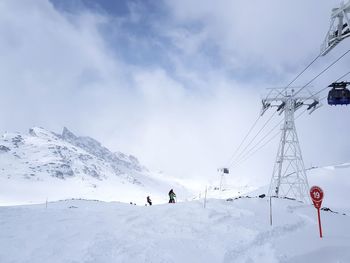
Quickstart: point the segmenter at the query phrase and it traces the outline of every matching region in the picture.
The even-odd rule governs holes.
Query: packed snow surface
[[[150,262],[154,263],[167,262],[211,263],[216,262],[273,263],[278,262],[293,263],[304,262],[313,263],[350,262],[350,216],[325,211],[321,211],[324,238],[319,238],[316,211],[311,205],[304,205],[295,201],[284,199],[272,199],[273,225],[270,227],[269,214],[269,200],[265,198],[239,198],[232,201],[209,199],[204,209],[203,200],[171,204],[165,204],[145,207],[113,202],[109,203],[97,201],[71,200],[55,202],[46,204],[6,207],[0,207],[0,263],[43,262],[58,263],[89,262],[100,263],[123,262]]]

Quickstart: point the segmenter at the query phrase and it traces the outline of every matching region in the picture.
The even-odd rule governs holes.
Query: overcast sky
[[[15,131],[26,132],[31,126],[40,126],[59,133],[65,125],[76,134],[93,137],[112,150],[133,154],[148,167],[174,176],[196,180],[201,183],[212,181],[217,177],[216,169],[226,164],[259,114],[261,105],[261,96],[266,93],[266,88],[286,86],[317,54],[328,28],[331,8],[338,6],[338,1],[297,0],[291,1],[270,0],[264,1],[227,0],[125,1],[94,0],[0,0],[0,84],[1,96],[0,131]],[[350,161],[350,107],[331,107],[325,104],[311,116],[305,114],[296,121],[306,166],[325,165]],[[269,183],[279,139],[276,138],[240,166],[233,168],[230,176],[233,182],[259,185]],[[350,47],[350,40],[345,40],[326,56],[318,60],[294,85],[303,85]],[[326,86],[350,69],[350,55],[343,59],[313,83],[312,89],[316,91]],[[273,112],[270,110],[259,122],[253,136]],[[269,127],[273,127],[282,117],[274,116]]]

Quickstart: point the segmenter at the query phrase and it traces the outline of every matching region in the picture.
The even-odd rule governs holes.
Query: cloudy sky
[[[268,88],[285,86],[316,56],[329,25],[330,10],[338,5],[338,1],[295,0],[291,1],[269,0],[265,1],[223,0],[218,1],[204,0],[143,0],[118,1],[100,0],[0,0],[0,84],[1,96],[0,131],[15,131],[26,132],[31,126],[40,126],[59,133],[65,125],[76,134],[94,137],[112,150],[134,154],[148,167],[182,178],[189,178],[204,184],[217,178],[216,168],[226,165],[260,112],[261,98]],[[332,107],[325,105],[310,116],[306,113],[296,121],[306,166],[325,165],[350,161],[349,119],[350,107]],[[233,167],[230,176],[234,183],[265,184],[269,182],[278,145],[278,136],[250,158]],[[349,48],[349,40],[345,40],[326,56],[321,58],[292,85],[302,86]],[[311,84],[316,92],[350,70],[350,54]],[[275,115],[255,142],[265,135],[282,117]],[[251,135],[253,137],[273,113],[271,109],[258,123]]]

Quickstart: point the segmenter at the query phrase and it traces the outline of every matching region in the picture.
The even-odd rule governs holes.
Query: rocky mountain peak
[[[66,127],[64,127],[62,133],[62,135],[61,135],[63,139],[68,140],[74,140],[78,137]]]
[[[109,176],[123,176],[132,181],[134,180],[131,175],[140,173],[147,172],[147,169],[141,165],[135,157],[118,152],[118,154],[112,152],[96,140],[89,137],[77,136],[67,128],[65,126],[61,134],[57,134],[40,127],[34,127],[29,130],[29,134],[13,133],[8,134],[0,139],[0,153],[2,157],[0,164],[4,168],[3,171],[8,170],[8,177],[16,173],[28,178],[42,178],[46,174],[63,179],[75,176],[83,177],[88,176],[101,180]]]
[[[115,153],[112,152],[101,144],[101,143],[94,139],[90,137],[82,136],[77,136],[67,128],[65,126],[60,137],[65,141],[80,148],[93,155],[107,162],[112,163],[112,166],[116,169],[121,165],[139,171],[145,170],[146,168],[140,165],[140,164],[136,157],[130,155],[126,155],[119,152]]]
[[[41,127],[33,127],[29,129],[29,133],[31,136],[42,137],[52,136],[53,134],[53,133]]]

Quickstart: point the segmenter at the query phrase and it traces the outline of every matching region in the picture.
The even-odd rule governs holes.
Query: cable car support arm
[[[342,3],[340,7],[332,9],[331,20],[330,27],[327,33],[324,41],[321,47],[320,55],[323,56],[333,49],[336,45],[344,39],[350,36],[350,22],[349,18],[350,10],[350,0],[346,4]]]

